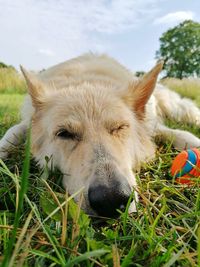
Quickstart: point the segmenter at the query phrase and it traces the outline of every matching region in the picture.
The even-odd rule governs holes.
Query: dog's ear
[[[20,68],[26,81],[28,87],[28,91],[32,99],[32,103],[35,108],[37,108],[41,107],[44,101],[45,95],[45,85],[41,84],[43,83],[37,79],[33,74],[28,72],[24,67],[20,66]]]
[[[129,85],[127,94],[124,97],[125,101],[130,105],[138,117],[138,118],[142,119],[144,117],[145,113],[145,108],[146,104],[154,90],[157,80],[158,75],[162,69],[163,65],[163,61],[159,61],[153,69],[144,75],[140,80]]]

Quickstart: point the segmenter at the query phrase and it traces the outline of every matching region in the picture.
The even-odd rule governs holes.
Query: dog
[[[136,78],[133,73],[116,61],[106,55],[98,55],[90,53],[54,66],[37,74],[30,73],[21,67],[22,72],[27,83],[28,91],[22,110],[22,119],[20,123],[9,129],[0,141],[0,158],[5,159],[8,155],[10,147],[19,143],[20,136],[25,136],[31,122],[32,133],[31,142],[32,155],[42,169],[46,164],[46,157],[52,160],[49,164],[60,169],[63,174],[63,187],[72,195],[83,187],[83,196],[82,207],[88,214],[109,217],[115,217],[118,210],[123,210],[126,206],[131,194],[133,194],[134,201],[130,204],[130,212],[135,211],[135,204],[138,200],[135,172],[140,168],[141,164],[154,158],[156,148],[154,140],[158,135],[163,141],[171,140],[175,148],[179,150],[192,147],[200,147],[200,139],[185,130],[171,129],[164,125],[164,119],[167,117],[174,120],[194,123],[200,126],[200,111],[190,99],[182,98],[176,93],[157,83],[157,79],[164,63],[158,62],[155,67],[141,78]]]

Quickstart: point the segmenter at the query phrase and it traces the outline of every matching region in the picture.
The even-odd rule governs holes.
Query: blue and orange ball
[[[176,182],[181,184],[185,184],[190,185],[195,183],[195,177],[199,182],[200,180],[200,152],[197,148],[193,148],[191,149],[185,150],[178,154],[173,161],[172,165],[171,170],[172,175],[176,178]]]

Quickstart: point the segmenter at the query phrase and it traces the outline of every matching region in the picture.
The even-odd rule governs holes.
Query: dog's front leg
[[[27,123],[26,123],[22,121],[22,122],[16,125],[15,125],[8,130],[0,141],[0,159],[4,159],[7,158],[9,150],[10,150],[12,146],[14,146],[18,145],[21,140],[25,137],[27,129]]]

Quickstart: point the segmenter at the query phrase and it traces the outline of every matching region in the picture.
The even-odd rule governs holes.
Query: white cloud
[[[109,33],[117,33],[135,27],[137,27],[139,23],[153,16],[153,15],[157,10],[152,4],[159,1],[151,0],[121,0],[103,1],[99,0],[93,2],[89,1],[91,5],[91,3],[96,3],[90,7],[89,10],[90,16],[89,14],[89,19],[86,19],[86,25],[89,30],[93,30],[98,32]]]
[[[54,56],[55,54],[52,50],[48,49],[40,49],[39,48],[38,53],[42,54],[46,56]]]
[[[111,44],[108,39],[108,35],[113,35],[125,32],[153,18],[157,10],[154,4],[163,0],[75,0],[48,0],[50,1],[42,0],[38,1],[30,0],[0,0],[0,25],[4,25],[0,37],[0,42],[1,46],[0,53],[0,57],[11,64],[18,65],[19,63],[32,68],[37,68],[50,65],[65,59],[72,57],[89,50],[100,52],[104,52],[111,49]]]
[[[193,12],[189,11],[179,11],[175,12],[169,13],[165,15],[154,20],[154,24],[162,24],[169,25],[178,23],[185,20],[193,20],[195,16],[195,14]]]

